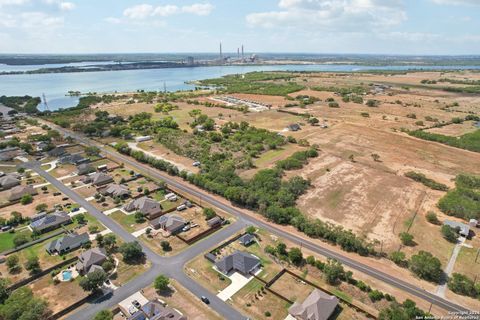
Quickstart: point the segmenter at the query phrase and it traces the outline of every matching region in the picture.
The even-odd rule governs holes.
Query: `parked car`
[[[198,167],[202,164],[198,161],[195,161],[193,164],[194,167]]]
[[[75,208],[74,208],[70,211],[75,212],[76,212],[80,210],[81,209],[77,207]]]
[[[141,307],[141,305],[137,300],[133,300],[132,303],[132,305],[136,307],[138,309],[142,308]]]
[[[187,225],[183,227],[182,230],[184,232],[188,231],[189,229],[190,231],[190,225]]]
[[[201,296],[201,301],[205,303],[205,304],[209,304],[210,302],[208,298],[204,296]]]
[[[54,192],[53,194],[54,196],[58,196],[62,194],[59,192]]]
[[[11,225],[5,225],[7,226],[3,226],[1,229],[2,232],[8,231],[13,228],[12,227]]]
[[[181,205],[176,208],[177,211],[182,211],[187,209],[187,206],[184,204]]]

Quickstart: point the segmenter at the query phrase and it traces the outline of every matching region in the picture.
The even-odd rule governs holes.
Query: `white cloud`
[[[433,3],[441,5],[465,5],[476,6],[480,5],[480,1],[478,0],[431,0]]]
[[[63,11],[70,11],[76,8],[76,5],[74,3],[70,2],[61,2],[58,4],[60,9]]]
[[[407,19],[406,13],[402,0],[279,0],[279,10],[266,12],[262,12],[249,14],[246,18],[248,25],[255,27],[262,27],[271,28],[275,27],[300,28],[313,28],[317,30],[354,31],[359,29],[368,30],[376,28],[382,28],[397,25],[401,23]]]
[[[130,7],[124,10],[123,15],[129,18],[134,19],[143,19],[148,17],[152,15],[154,8],[152,5],[146,4],[140,4],[142,5],[138,5],[131,7]]]
[[[189,13],[201,16],[206,16],[210,14],[213,10],[214,6],[208,3],[202,4],[197,4],[188,5],[182,7],[182,12],[187,13]]]
[[[29,0],[0,0],[0,7],[4,6],[15,5],[23,5],[29,3]]]
[[[112,24],[119,24],[123,21],[121,19],[114,17],[108,17],[103,20],[105,21]]]
[[[167,5],[159,6],[155,7],[149,4],[142,4],[131,7],[124,10],[123,15],[128,18],[133,19],[144,19],[157,16],[166,17],[181,13],[198,15],[199,16],[204,16],[209,15],[214,8],[214,6],[208,3],[194,3],[196,4],[182,6],[180,7],[176,5]]]

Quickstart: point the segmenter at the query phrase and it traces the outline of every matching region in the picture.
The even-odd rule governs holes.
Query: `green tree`
[[[345,272],[343,266],[339,261],[332,259],[328,259],[327,263],[324,266],[323,271],[325,275],[326,279],[329,284],[337,284],[339,280],[343,279],[345,275]]]
[[[87,220],[84,214],[78,214],[74,216],[74,218],[78,224],[83,225],[87,223]]]
[[[209,220],[215,217],[216,215],[216,211],[211,208],[204,208],[203,211],[203,215],[204,215],[206,220]]]
[[[456,243],[457,241],[458,236],[456,230],[451,227],[448,225],[443,225],[441,229],[442,236],[448,241],[452,243]]]
[[[302,251],[298,248],[291,248],[288,253],[289,260],[295,265],[299,266],[303,261],[303,256]]]
[[[99,289],[107,279],[107,274],[102,270],[96,270],[94,271],[89,273],[85,276],[80,279],[79,284],[82,288],[84,291],[88,291],[93,292]]]
[[[466,296],[475,297],[480,294],[476,289],[473,280],[462,274],[457,273],[453,273],[449,280],[448,281],[448,288],[454,292],[458,294],[464,295]]]
[[[413,273],[414,273],[421,278],[426,280],[431,281],[438,283],[440,280],[443,273],[439,259],[435,257],[430,253],[425,251],[420,251],[419,253],[412,256],[409,262],[409,266]]]
[[[127,242],[122,244],[119,249],[120,252],[123,256],[123,260],[128,263],[134,263],[139,261],[143,259],[144,257],[144,253],[140,244],[136,241],[132,242]]]
[[[406,262],[405,258],[406,256],[404,252],[399,251],[395,251],[390,254],[390,259],[396,264],[402,266],[404,266]]]
[[[143,213],[139,211],[137,211],[136,213],[135,211],[134,218],[136,223],[143,223],[145,221],[145,217]]]
[[[426,218],[429,223],[436,224],[436,225],[439,224],[439,221],[437,216],[435,212],[430,211],[426,214]]]
[[[402,244],[403,244],[407,246],[411,246],[415,245],[414,238],[415,237],[411,234],[406,232],[403,232],[399,234]]]
[[[110,310],[103,310],[99,312],[98,312],[93,319],[94,320],[113,320],[114,315],[113,314]]]
[[[4,301],[8,298],[9,294],[8,288],[10,284],[9,280],[4,278],[0,278],[0,305],[4,303]]]
[[[116,246],[117,240],[116,241],[116,236],[112,233],[110,234],[108,234],[103,237],[103,244],[105,249],[109,252],[113,252]]]
[[[255,234],[256,230],[257,229],[253,226],[251,225],[246,228],[246,233],[251,234]]]
[[[154,288],[158,291],[162,291],[167,290],[170,282],[169,278],[164,275],[160,275],[155,279],[154,284]]]
[[[34,296],[32,291],[27,285],[12,292],[10,296],[5,300],[4,304],[0,306],[0,317],[3,320],[46,320],[52,312],[48,309],[46,301],[43,300]]]
[[[287,247],[284,243],[280,242],[279,242],[276,247],[276,253],[281,256],[286,256],[287,254]]]
[[[20,202],[22,205],[26,205],[32,203],[33,199],[33,196],[29,194],[26,194],[21,197]]]
[[[40,262],[38,256],[29,256],[27,259],[27,260],[24,265],[26,270],[30,271],[31,274],[36,274],[40,272],[41,271]]]
[[[20,272],[22,268],[20,264],[19,263],[19,258],[17,255],[13,254],[11,255],[9,255],[6,260],[6,263],[9,273],[16,273]]]
[[[29,242],[30,241],[29,237],[25,234],[17,234],[12,240],[16,248],[24,244]]]
[[[102,265],[102,267],[106,273],[108,273],[113,270],[115,266],[113,262],[109,260],[105,261]]]
[[[171,246],[169,242],[165,240],[161,241],[160,243],[163,251],[167,252],[172,250]]]

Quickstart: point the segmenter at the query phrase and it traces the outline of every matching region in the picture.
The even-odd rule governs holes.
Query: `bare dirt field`
[[[435,133],[449,136],[453,136],[457,137],[465,134],[473,132],[478,129],[475,125],[475,122],[469,121],[467,121],[461,124],[453,124],[437,128],[428,129],[427,132]]]

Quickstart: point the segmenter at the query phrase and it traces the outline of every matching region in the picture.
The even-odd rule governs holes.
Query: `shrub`
[[[458,238],[456,230],[448,225],[443,225],[441,229],[441,231],[443,238],[452,243],[456,243]]]
[[[415,237],[411,234],[406,232],[403,232],[399,234],[402,244],[403,244],[407,246],[411,246],[415,245],[414,238]]]
[[[381,292],[377,290],[371,290],[368,295],[372,302],[374,302],[382,300],[384,298],[384,294]]]
[[[163,291],[168,289],[170,281],[169,278],[164,275],[160,275],[155,279],[154,284],[154,288],[158,291]]]
[[[409,261],[409,266],[412,272],[421,278],[430,281],[438,283],[441,278],[443,271],[439,259],[435,257],[430,253],[425,251],[420,251],[419,253],[412,256]]]
[[[477,297],[475,296],[480,295],[480,293],[475,287],[473,280],[472,280],[466,276],[458,273],[453,273],[449,280],[448,281],[448,288],[454,292],[458,294],[473,297]]]
[[[427,213],[426,216],[427,221],[433,224],[439,225],[438,224],[440,223],[437,216],[435,212],[434,212],[431,211]]]
[[[390,254],[390,259],[396,264],[402,266],[404,266],[406,262],[405,257],[406,257],[404,252],[399,251],[395,251]]]

